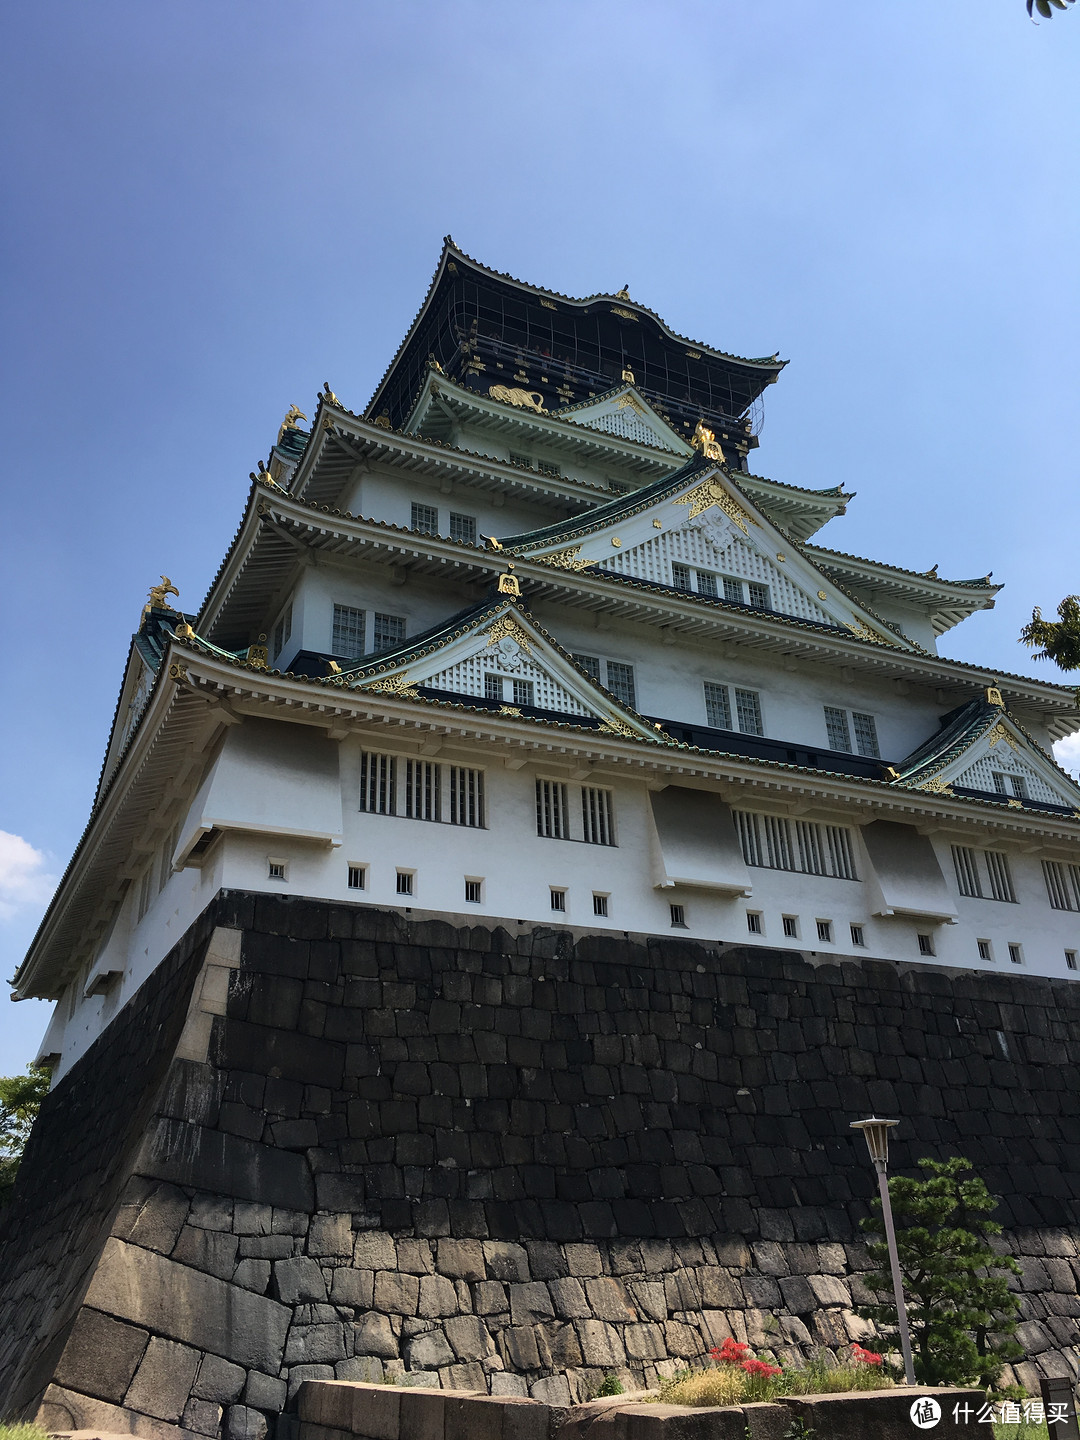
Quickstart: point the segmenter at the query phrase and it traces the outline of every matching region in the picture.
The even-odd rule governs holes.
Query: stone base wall
[[[919,1156],[967,1155],[1001,1200],[1008,1246],[1022,1261],[1024,1383],[1036,1390],[1038,1373],[1078,1373],[1080,986],[1029,978],[819,960],[759,949],[448,925],[373,909],[224,893],[47,1102],[0,1239],[0,1414],[39,1416],[49,1427],[258,1440],[305,1380],[394,1378],[566,1405],[589,1396],[612,1371],[633,1389],[700,1358],[729,1334],[791,1362],[816,1345],[839,1350],[868,1332],[853,1312],[867,1265],[857,1228],[875,1186],[862,1141],[846,1124],[870,1112],[903,1116],[893,1168],[911,1171]]]

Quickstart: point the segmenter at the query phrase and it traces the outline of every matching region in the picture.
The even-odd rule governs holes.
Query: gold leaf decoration
[[[526,653],[531,654],[530,638],[527,633],[511,615],[505,614],[494,621],[487,631],[488,639],[488,647],[495,645],[500,640],[507,637],[513,639]]]
[[[711,479],[704,482],[673,502],[677,505],[686,505],[690,507],[688,519],[693,520],[713,506],[722,510],[745,535],[749,535],[749,525],[757,523],[735,501],[717,479]]]

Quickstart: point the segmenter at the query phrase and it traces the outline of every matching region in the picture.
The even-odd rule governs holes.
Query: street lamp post
[[[862,1130],[877,1173],[898,1322],[900,1344],[904,1362],[906,1382],[910,1387],[915,1385],[910,1337],[903,1293],[897,1246],[887,1179],[888,1130],[900,1122],[872,1117],[865,1120],[851,1122],[851,1128]]]

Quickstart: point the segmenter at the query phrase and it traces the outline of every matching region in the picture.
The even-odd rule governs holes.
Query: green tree
[[[48,1068],[30,1065],[24,1075],[0,1078],[0,1205],[5,1204],[10,1197],[19,1163],[41,1104],[49,1090],[51,1077]]]
[[[1052,17],[1053,11],[1051,7],[1061,10],[1065,10],[1068,4],[1072,4],[1074,0],[1027,0],[1027,8],[1029,15],[1033,16],[1035,11],[1040,15],[1048,19]]]
[[[1063,670],[1080,669],[1080,596],[1070,595],[1062,600],[1057,609],[1059,620],[1055,622],[1043,620],[1039,606],[1034,608],[1031,621],[1021,630],[1020,641],[1030,647],[1042,646],[1035,654],[1034,659],[1051,659]]]
[[[958,1156],[943,1163],[923,1158],[918,1165],[928,1173],[925,1178],[892,1177],[889,1183],[917,1380],[924,1385],[995,1383],[1005,1362],[1023,1354],[1013,1338],[1020,1303],[1008,1287],[1007,1276],[1020,1270],[1013,1258],[996,1253],[989,1241],[1001,1233],[1001,1226],[988,1217],[997,1204],[966,1159]],[[866,1279],[870,1289],[890,1300],[860,1307],[859,1314],[895,1331],[896,1319],[886,1244],[881,1240],[869,1244],[870,1256],[882,1268]],[[880,1200],[873,1201],[874,1213],[861,1224],[869,1234],[883,1234]]]

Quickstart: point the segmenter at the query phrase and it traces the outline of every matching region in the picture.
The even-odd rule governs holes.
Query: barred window
[[[475,544],[477,535],[477,525],[476,518],[470,515],[450,512],[449,520],[450,538],[464,543]]]
[[[744,860],[750,866],[798,872],[848,880],[858,880],[851,832],[849,828],[799,820],[794,825],[785,817],[735,810],[733,814]]]
[[[614,845],[613,822],[613,799],[611,791],[600,787],[582,786],[583,840],[587,843],[606,845]]]
[[[970,847],[953,845],[952,853],[958,888],[961,895],[973,898],[983,898],[979,872],[977,852]]]
[[[697,589],[699,594],[714,597],[718,595],[717,577],[709,572],[697,571]]]
[[[503,693],[503,677],[495,672],[486,672],[484,677],[485,693],[485,698],[494,701],[501,701]]]
[[[396,784],[397,760],[395,756],[364,751],[361,757],[360,809],[367,812],[390,815],[396,814]]]
[[[739,729],[742,733],[761,736],[763,732],[762,716],[759,696],[755,691],[735,688],[735,707]]]
[[[872,758],[880,758],[880,752],[876,729],[876,722],[872,715],[862,714],[852,711],[852,723],[857,750],[860,755]]]
[[[538,459],[536,463],[536,468],[540,473],[556,477],[560,477],[562,472],[557,462],[542,459]]]
[[[530,707],[534,705],[534,686],[532,680],[513,679],[512,684],[513,704],[519,707],[523,706]]]
[[[360,609],[335,603],[333,609],[333,624],[331,648],[333,653],[350,658],[356,658],[362,656],[365,650],[365,611]]]
[[[607,688],[621,702],[631,708],[636,708],[636,698],[633,666],[622,662],[607,661]]]
[[[572,658],[579,667],[593,680],[599,683],[601,679],[600,668],[600,661],[598,657],[577,653],[573,653]]]
[[[350,864],[347,868],[347,882],[348,888],[361,890],[366,888],[366,867],[359,865]]]
[[[1025,778],[1021,775],[1009,772],[991,772],[996,792],[1000,794],[1014,796],[1022,799],[1029,798]]]
[[[473,828],[482,828],[485,824],[484,774],[482,770],[466,767],[450,766],[450,823]]]
[[[411,506],[411,528],[424,534],[437,535],[439,528],[439,517],[437,507],[413,502]]]
[[[465,897],[465,902],[471,904],[482,904],[482,880],[476,879],[465,878],[464,883]]]
[[[441,768],[438,763],[425,760],[406,759],[406,817],[438,822],[441,818],[440,788]]]
[[[673,562],[671,567],[673,587],[680,590],[691,591],[691,572],[690,567],[683,564]]]
[[[567,788],[564,783],[538,778],[536,782],[536,799],[537,831],[538,835],[551,838],[569,838],[567,795]]]
[[[743,586],[740,580],[724,577],[723,582],[724,597],[727,601],[741,604],[743,601]]]
[[[852,748],[848,725],[846,711],[827,706],[824,709],[828,742],[831,749],[850,753]]]
[[[1043,860],[1042,865],[1049,902],[1052,908],[1071,911],[1080,910],[1080,866],[1075,864]]]
[[[750,606],[761,609],[770,609],[769,589],[766,585],[753,582],[749,582],[747,586]]]
[[[376,613],[374,617],[374,632],[373,643],[375,651],[387,650],[401,644],[406,638],[406,624],[405,617]]]
[[[727,686],[704,681],[705,706],[707,722],[710,727],[726,730],[732,730],[731,708]]]
[[[992,898],[996,900],[1016,903],[1016,899],[1007,858],[1003,853],[986,851],[985,858]]]

